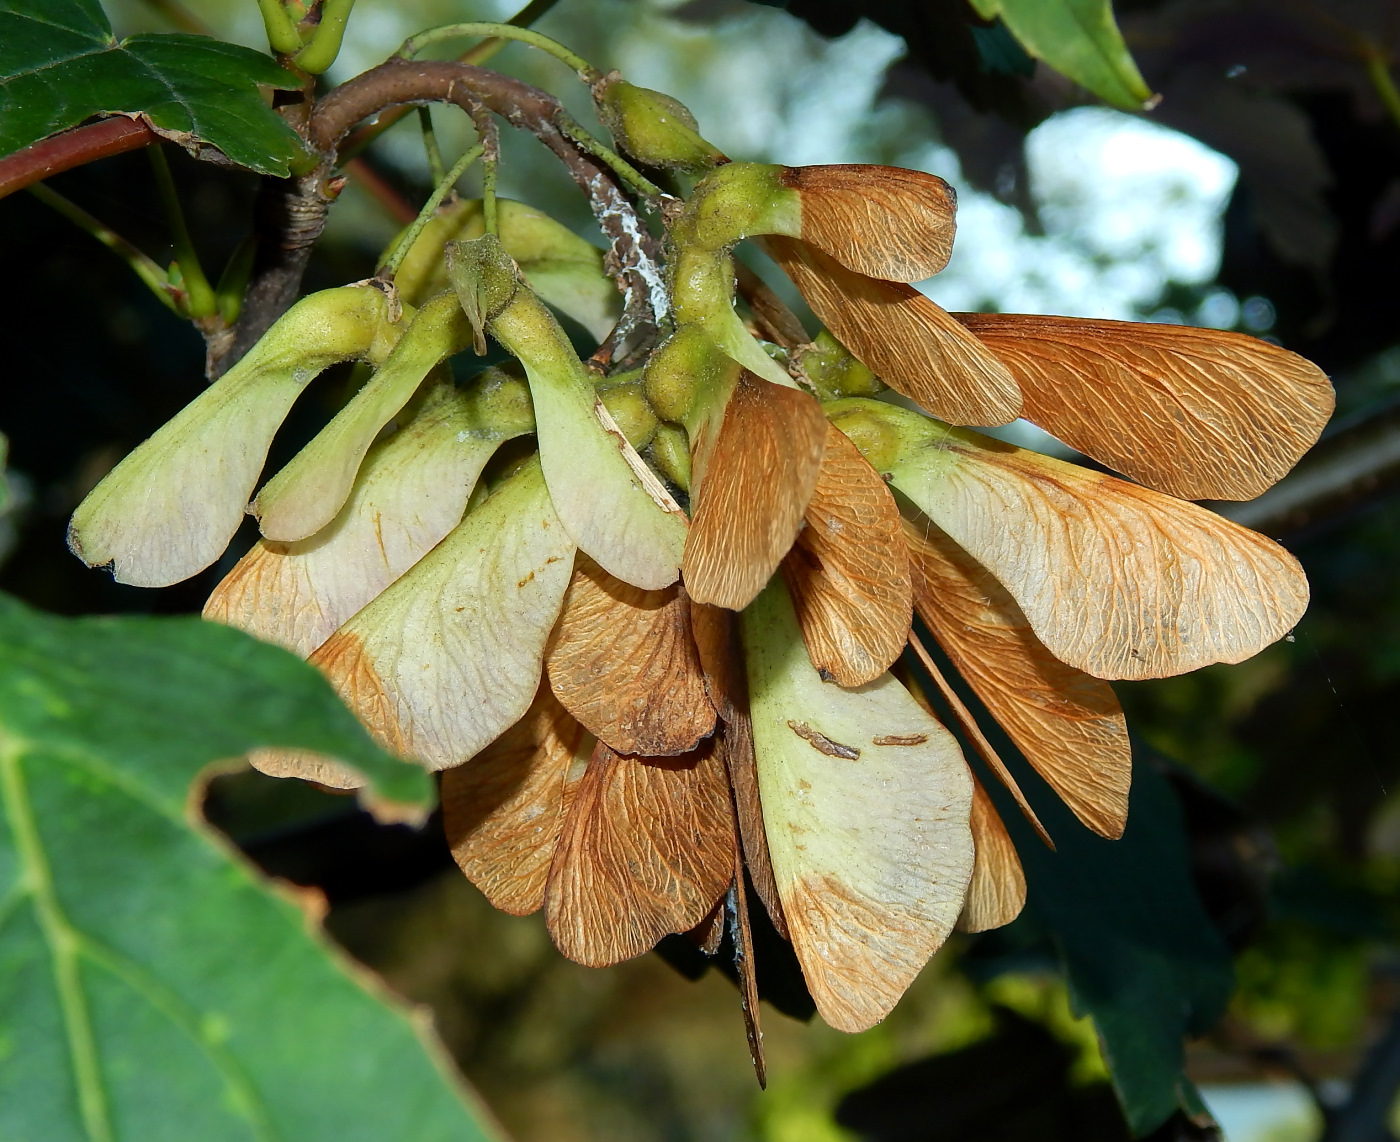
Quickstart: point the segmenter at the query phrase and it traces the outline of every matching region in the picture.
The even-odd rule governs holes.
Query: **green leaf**
[[[425,1049],[413,1020],[374,999],[336,965],[299,910],[189,819],[190,782],[211,761],[234,758],[261,744],[326,752],[381,778],[381,787],[402,787],[390,774],[412,769],[379,753],[316,672],[290,654],[230,629],[192,619],[64,619],[38,614],[0,595],[0,1117],[0,1137],[9,1142],[242,1140],[463,1142],[499,1137],[484,1114],[464,1103]]]
[[[1181,1107],[1191,1113],[1198,1100],[1183,1072],[1183,1039],[1206,1032],[1222,1015],[1234,985],[1230,950],[1205,912],[1193,883],[1179,802],[1166,779],[1146,763],[1135,766],[1127,827],[1120,841],[1105,840],[1084,828],[1026,765],[1017,766],[1017,777],[1058,847],[1053,852],[1041,843],[995,781],[988,784],[1021,857],[1028,883],[1027,919],[1048,929],[1060,949],[1076,1010],[1093,1018],[1119,1101],[1136,1136],[1148,1134]]]
[[[264,103],[257,87],[296,88],[297,80],[267,56],[238,45],[187,34],[140,34],[118,43],[97,0],[0,0],[0,156],[101,114],[141,114],[161,134],[186,146],[195,141],[215,146],[235,162],[263,174],[286,176],[300,145],[294,131]]]
[[[1124,42],[1113,15],[1111,0],[971,0],[973,8],[986,19],[1000,17],[1010,31],[1028,52],[1117,107],[1127,110],[1141,110],[1152,98],[1152,93],[1138,70]]]

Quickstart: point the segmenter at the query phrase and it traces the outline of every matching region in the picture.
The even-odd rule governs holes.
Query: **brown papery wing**
[[[1034,634],[1018,605],[994,577],[928,520],[905,523],[916,605],[919,613],[957,669],[1024,756],[1086,826],[1107,837],[1120,837],[1126,820],[1131,772],[1131,750],[1124,717],[1111,686],[1056,659]]]
[[[860,686],[880,676],[899,657],[908,636],[912,615],[910,572],[898,506],[883,480],[843,432],[828,423],[826,450],[815,491],[805,513],[806,526],[782,564],[811,661],[823,677],[846,687]]]
[[[712,739],[686,757],[647,759],[620,756],[601,743],[595,747],[564,824],[549,874],[545,903],[547,924],[557,946],[568,957],[587,966],[607,966],[646,952],[664,935],[688,931],[701,922],[730,884],[733,872],[733,817],[721,745]]]
[[[984,787],[974,776],[972,808],[970,822],[975,852],[974,867],[963,911],[958,924],[959,929],[966,932],[980,932],[1007,925],[1019,915],[1026,900],[1026,883],[1023,868],[1007,830]]]
[[[682,559],[682,577],[691,599],[737,610],[744,608],[764,587],[795,540],[816,484],[825,446],[827,422],[818,402],[806,393],[773,384],[745,371],[738,381],[713,444],[695,456],[693,466],[698,482],[693,516]]]
[[[953,317],[911,286],[857,274],[801,241],[770,236],[762,244],[794,282],[819,319],[842,344],[889,385],[941,419],[961,425],[1000,425],[1019,417],[1022,401],[1015,379],[998,357]]]
[[[1181,498],[1245,500],[1256,497],[1283,477],[1318,437],[1334,407],[1333,389],[1325,374],[1305,358],[1244,334],[1163,324],[1020,315],[960,314],[955,316],[1005,363],[1023,390],[1023,415],[1071,446],[1135,480]]]
[[[923,172],[894,167],[862,164],[844,164],[786,168],[782,180],[800,194],[802,207],[801,239],[858,273],[899,282],[921,281],[943,270],[951,256],[955,232],[956,193],[943,179]]]
[[[548,873],[562,825],[591,746],[591,737],[542,684],[534,703],[520,721],[467,764],[443,772],[441,787],[444,831],[455,860],[464,873],[498,909],[517,915],[532,913],[542,907]]]
[[[695,603],[692,608],[693,631],[706,679],[707,690],[724,724],[725,759],[733,791],[744,858],[755,890],[762,901],[776,930],[786,939],[789,935],[781,906],[765,834],[748,698],[746,672],[737,627],[737,615],[723,608]]]
[[[659,590],[638,589],[607,573],[590,558],[580,555],[546,654],[546,668],[555,696],[585,727],[619,753],[665,756],[686,753],[714,730],[717,715],[707,696],[703,672],[691,633],[690,604],[679,584]]]

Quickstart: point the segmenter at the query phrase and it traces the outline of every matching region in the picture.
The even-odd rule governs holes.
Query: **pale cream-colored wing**
[[[532,459],[471,513],[433,551],[345,624],[311,657],[384,747],[438,770],[467,761],[519,719],[533,702],[542,671],[543,651],[570,579],[575,549],[554,512],[536,459]]]
[[[843,1031],[865,1030],[885,1017],[951,930],[961,912],[974,861],[970,827],[972,779],[954,738],[889,675],[852,691],[822,681],[809,661],[787,590],[777,578],[742,615],[758,773],[769,852],[789,932],[817,1008],[826,1022]]]
[[[446,536],[459,522],[482,468],[501,442],[529,428],[523,422],[498,431],[471,424],[465,398],[449,380],[434,386],[410,422],[372,448],[358,476],[350,499],[331,525],[307,540],[288,545],[259,540],[212,593],[204,609],[204,617],[238,627],[307,657],[344,623]]]

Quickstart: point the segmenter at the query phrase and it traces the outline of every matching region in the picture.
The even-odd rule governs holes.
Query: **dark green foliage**
[[[208,143],[237,163],[263,174],[285,175],[299,147],[295,134],[259,95],[258,87],[295,88],[296,80],[268,57],[241,46],[185,34],[141,34],[118,43],[97,0],[0,0],[0,154],[6,154],[102,113],[142,114],[158,131],[184,144]]]

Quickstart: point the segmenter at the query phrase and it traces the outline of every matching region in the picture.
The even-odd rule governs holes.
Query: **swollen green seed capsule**
[[[628,83],[613,73],[595,86],[594,93],[600,118],[624,152],[646,165],[697,174],[712,169],[726,157],[698,133],[696,119],[685,106],[667,94]]]

